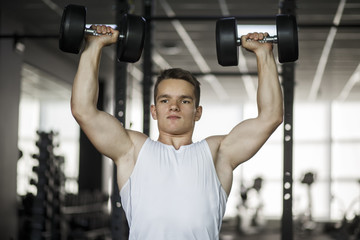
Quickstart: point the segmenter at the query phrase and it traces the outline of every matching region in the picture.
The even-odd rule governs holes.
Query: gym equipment
[[[65,239],[112,239],[110,235],[110,214],[105,210],[110,196],[97,190],[94,191],[90,190],[82,190],[75,194],[66,194],[64,200],[64,206],[62,211],[66,218],[68,225],[66,237]]]
[[[94,30],[85,27],[86,23],[86,8],[83,6],[70,4],[65,7],[63,13],[60,26],[59,47],[62,51],[70,53],[78,54],[82,46],[85,34],[100,35]],[[117,56],[120,61],[129,62],[135,62],[140,59],[143,48],[145,37],[145,28],[146,22],[144,18],[142,17],[130,14],[123,14],[119,28],[118,48]]]
[[[241,202],[238,206],[237,229],[240,234],[249,235],[256,234],[262,231],[265,225],[265,221],[262,210],[264,203],[261,197],[261,193],[260,193],[262,186],[263,179],[260,177],[254,178],[253,186],[249,187],[245,187],[241,182],[240,194],[241,198]]]
[[[268,42],[277,43],[278,47],[278,55],[280,63],[293,62],[298,59],[298,38],[296,18],[292,15],[280,14],[276,16],[276,23],[277,35],[273,36],[268,36],[259,42]],[[227,17],[217,20],[216,25],[216,42],[217,58],[220,65],[225,66],[234,66],[238,65],[238,51],[237,47],[241,45],[241,38],[238,36],[236,19],[233,17]]]
[[[308,200],[306,211],[301,214],[298,217],[296,226],[298,231],[299,236],[300,235],[308,235],[312,233],[315,229],[317,225],[312,216],[312,195],[311,188],[314,183],[316,179],[316,174],[312,172],[308,172],[303,175],[301,182],[301,183],[306,185],[307,187],[307,202]]]
[[[65,176],[63,171],[64,167],[64,157],[55,155],[54,150],[57,146],[54,142],[54,138],[58,135],[52,131],[48,132],[36,131],[40,139],[35,143],[39,150],[39,154],[33,154],[32,156],[39,164],[33,167],[33,171],[36,177],[30,180],[30,184],[35,186],[37,190],[35,195],[29,192],[23,199],[23,211],[19,217],[21,225],[19,231],[19,239],[65,239],[64,233],[66,220],[62,211],[63,205],[63,200],[65,196]]]
[[[360,240],[360,208],[356,210],[356,205],[360,206],[360,195],[356,196],[344,210],[342,219],[336,222],[329,222],[324,225],[324,233],[325,233],[331,236],[331,239],[342,240]],[[357,182],[360,188],[360,179],[358,179]]]

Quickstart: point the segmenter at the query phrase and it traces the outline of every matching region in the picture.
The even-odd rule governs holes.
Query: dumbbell
[[[259,42],[270,42],[278,44],[278,57],[280,63],[293,62],[298,59],[298,38],[296,18],[292,15],[282,14],[276,15],[276,27],[277,35],[273,36],[268,36]],[[217,20],[216,25],[216,47],[218,63],[223,66],[234,66],[238,65],[238,51],[237,47],[241,45],[241,38],[238,36],[236,19],[233,17],[228,17]]]
[[[70,4],[65,7],[62,16],[60,27],[59,46],[60,50],[70,53],[78,54],[82,46],[85,34],[97,35],[101,35],[96,32],[96,30],[86,28],[86,8],[83,6]],[[144,44],[145,34],[145,28],[146,22],[144,18],[142,17],[130,14],[123,14],[121,20],[118,30],[119,30],[118,48],[117,56],[120,61],[129,62],[135,62],[140,59]]]

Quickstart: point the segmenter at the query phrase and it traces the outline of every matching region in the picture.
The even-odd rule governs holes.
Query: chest
[[[220,218],[219,213],[221,206],[220,195],[220,186],[213,166],[199,160],[187,159],[178,156],[171,161],[163,159],[155,164],[148,168],[138,169],[136,173],[131,179],[131,195],[134,219],[139,216],[143,222],[152,223],[156,224],[157,228],[162,227],[176,226],[180,229],[194,228],[195,229],[205,226],[210,226],[218,222]]]
[[[201,151],[180,151],[164,150],[157,153],[156,152],[152,152],[146,155],[145,159],[139,159],[139,163],[134,172],[132,179],[133,184],[139,187],[138,191],[132,192],[141,195],[147,195],[160,196],[160,198],[187,198],[190,196],[201,198],[205,196],[207,197],[212,191],[216,191],[219,185],[217,181],[214,166],[210,155],[206,153],[201,153]],[[171,201],[175,201],[177,199],[171,199]]]

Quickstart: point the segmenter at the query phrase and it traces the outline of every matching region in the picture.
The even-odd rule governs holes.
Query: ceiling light
[[[181,52],[181,51],[177,43],[172,41],[164,41],[166,42],[162,42],[160,45],[159,51],[163,54],[170,55],[175,55]]]

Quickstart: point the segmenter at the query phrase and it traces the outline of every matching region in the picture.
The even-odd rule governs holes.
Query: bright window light
[[[238,37],[240,37],[249,33],[256,32],[263,32],[263,33],[267,32],[271,36],[277,35],[276,30],[276,26],[274,25],[237,25]]]

